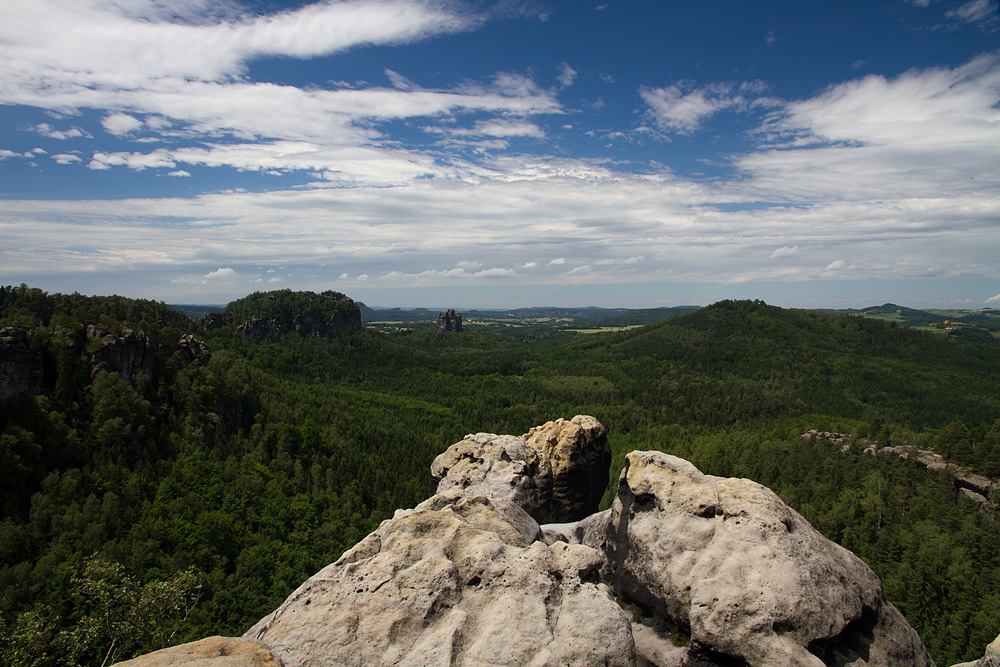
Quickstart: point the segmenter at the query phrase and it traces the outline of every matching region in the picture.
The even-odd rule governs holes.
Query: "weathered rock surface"
[[[510,501],[520,506],[538,521],[546,523],[576,521],[596,511],[607,484],[611,454],[604,427],[593,417],[578,415],[571,420],[559,419],[534,428],[522,437],[481,433],[467,436],[437,457],[431,467],[432,476],[438,481],[437,493],[455,490]]]
[[[749,480],[720,478],[701,474],[690,462],[658,452],[629,453],[603,537],[591,530],[585,542],[608,554],[603,574],[620,597],[639,606],[644,614],[691,638],[683,664],[810,665],[895,665],[920,666],[933,664],[915,632],[886,598],[876,575],[856,556],[823,537],[771,491]]]
[[[206,363],[211,359],[211,352],[209,346],[204,342],[196,339],[193,335],[188,334],[179,339],[176,349],[180,354],[180,366],[184,368],[195,362]]]
[[[41,393],[43,386],[43,361],[39,356],[31,352],[28,346],[28,331],[21,327],[5,327],[0,330],[0,402],[26,391],[36,394]]]
[[[594,417],[579,415],[568,421],[561,418],[530,429],[522,438],[525,442],[539,451],[543,461],[547,461],[552,471],[552,494],[549,513],[543,516],[543,521],[573,521],[581,519],[595,512],[608,485],[611,450],[607,440],[605,427]]]
[[[685,460],[657,452],[629,453],[612,509],[571,520],[579,497],[592,509],[597,505],[599,480],[576,471],[576,465],[606,467],[604,427],[589,416],[537,426],[521,438],[481,433],[464,438],[436,459],[431,470],[439,481],[438,493],[411,510],[401,510],[339,559],[305,582],[276,610],[253,626],[243,638],[262,642],[284,667],[371,666],[449,667],[481,665],[690,667],[773,666],[846,667],[879,666],[921,667],[933,665],[917,635],[885,597],[877,576],[852,553],[825,539],[771,491],[751,481],[707,476]],[[538,526],[537,517],[556,517],[561,522]]]
[[[453,308],[448,310],[440,312],[436,321],[436,329],[438,333],[449,332],[453,332],[457,333],[463,331],[462,318],[461,313],[457,313]]]
[[[953,667],[1000,667],[1000,635],[995,640],[988,645],[983,657],[978,660],[954,665]]]
[[[311,302],[308,308],[300,312],[285,312],[272,316],[252,315],[250,319],[236,326],[236,332],[244,338],[258,340],[272,334],[281,334],[294,331],[304,336],[318,337],[353,330],[359,330],[363,327],[360,308],[354,301],[345,295],[332,291],[310,296]]]
[[[151,341],[144,332],[137,332],[130,329],[123,329],[117,337],[110,333],[103,336],[104,341],[103,346],[94,353],[90,360],[90,375],[92,379],[101,371],[117,374],[126,382],[130,381],[132,376],[141,373],[148,378],[152,377],[155,365],[155,352]],[[93,329],[97,333],[102,333],[106,330]]]
[[[596,581],[602,555],[586,546],[558,543],[550,547],[539,541],[528,542],[521,527],[487,497],[455,493],[435,496],[412,510],[400,511],[338,560],[304,583],[279,609],[256,624],[243,636],[265,642],[286,667],[401,665],[414,667],[474,665],[599,666],[636,664],[628,620],[606,586]]]
[[[168,648],[116,664],[125,667],[281,667],[281,663],[262,643],[242,638],[210,637],[195,642]]]

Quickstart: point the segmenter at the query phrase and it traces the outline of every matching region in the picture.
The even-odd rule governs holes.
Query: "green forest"
[[[518,435],[551,419],[589,413],[605,424],[613,451],[612,478],[602,505],[609,506],[625,453],[641,448],[682,455],[708,474],[747,477],[770,487],[825,535],[861,556],[882,579],[889,597],[918,632],[940,666],[975,659],[1000,632],[1000,532],[992,514],[957,493],[950,472],[931,473],[912,460],[863,453],[868,445],[928,447],[981,474],[1000,478],[1000,345],[961,340],[870,318],[773,307],[758,301],[727,301],[630,330],[583,335],[551,328],[466,327],[464,333],[440,334],[430,329],[382,333],[371,328],[316,336],[288,330],[250,341],[236,332],[239,323],[255,316],[290,321],[331,300],[303,292],[258,293],[232,303],[221,314],[194,320],[158,301],[52,294],[25,285],[0,287],[0,339],[24,358],[39,359],[40,387],[12,394],[0,403],[0,664],[14,667],[97,666],[207,635],[240,635],[313,574],[399,509],[414,506],[433,492],[428,468],[434,457],[466,434],[480,431]],[[145,333],[142,371],[131,374],[95,362],[126,329]],[[828,440],[802,441],[809,429],[841,432],[850,448]],[[177,344],[190,333],[208,349]]]

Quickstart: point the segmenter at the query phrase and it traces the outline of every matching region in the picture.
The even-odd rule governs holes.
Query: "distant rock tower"
[[[440,312],[437,319],[436,324],[437,332],[462,332],[463,330],[461,313],[457,313],[453,308],[448,310]]]

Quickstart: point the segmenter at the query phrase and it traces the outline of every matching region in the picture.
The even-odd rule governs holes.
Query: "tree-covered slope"
[[[363,330],[314,337],[286,329],[257,340],[236,335],[234,328],[274,302],[265,295],[233,307],[233,319],[211,330],[171,316],[154,303],[32,293],[3,302],[0,325],[26,324],[29,348],[50,359],[42,392],[14,396],[0,406],[0,635],[47,649],[32,657],[0,655],[17,665],[91,664],[108,646],[78,633],[96,609],[85,576],[110,576],[116,565],[137,582],[174,581],[191,567],[202,577],[201,598],[174,639],[240,633],[273,608],[296,586],[400,508],[412,506],[432,492],[427,468],[435,455],[470,431],[520,434],[555,417],[592,413],[608,427],[617,471],[623,454],[632,449],[661,449],[687,457],[711,474],[748,476],[771,486],[819,528],[867,558],[941,663],[982,654],[981,638],[1000,632],[996,591],[1000,590],[1000,535],[994,522],[956,495],[946,476],[934,476],[910,462],[861,455],[865,441],[947,447],[978,462],[1000,460],[999,364],[996,349],[857,318],[781,309],[751,302],[724,302],[648,327],[614,334],[525,336],[477,331],[444,337],[428,330],[389,335]],[[137,323],[148,325],[158,359],[150,375],[91,374],[88,361],[102,338],[79,334],[96,316],[108,329]],[[798,436],[810,428],[840,430],[859,445],[848,453],[821,443],[805,449]],[[190,332],[209,344],[211,356],[183,365],[175,355],[177,336]],[[312,296],[287,292],[291,313]]]

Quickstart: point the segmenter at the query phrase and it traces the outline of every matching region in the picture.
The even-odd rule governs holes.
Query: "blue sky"
[[[1000,307],[1000,8],[997,0],[914,0],[849,2],[428,0],[309,2],[213,0],[2,0],[4,19],[0,29],[0,283],[26,283],[51,291],[125,295],[185,303],[222,303],[260,289],[339,290],[372,305],[445,307],[558,305],[653,306],[708,303],[723,298],[759,298],[784,306],[859,307],[891,301],[915,307]]]

